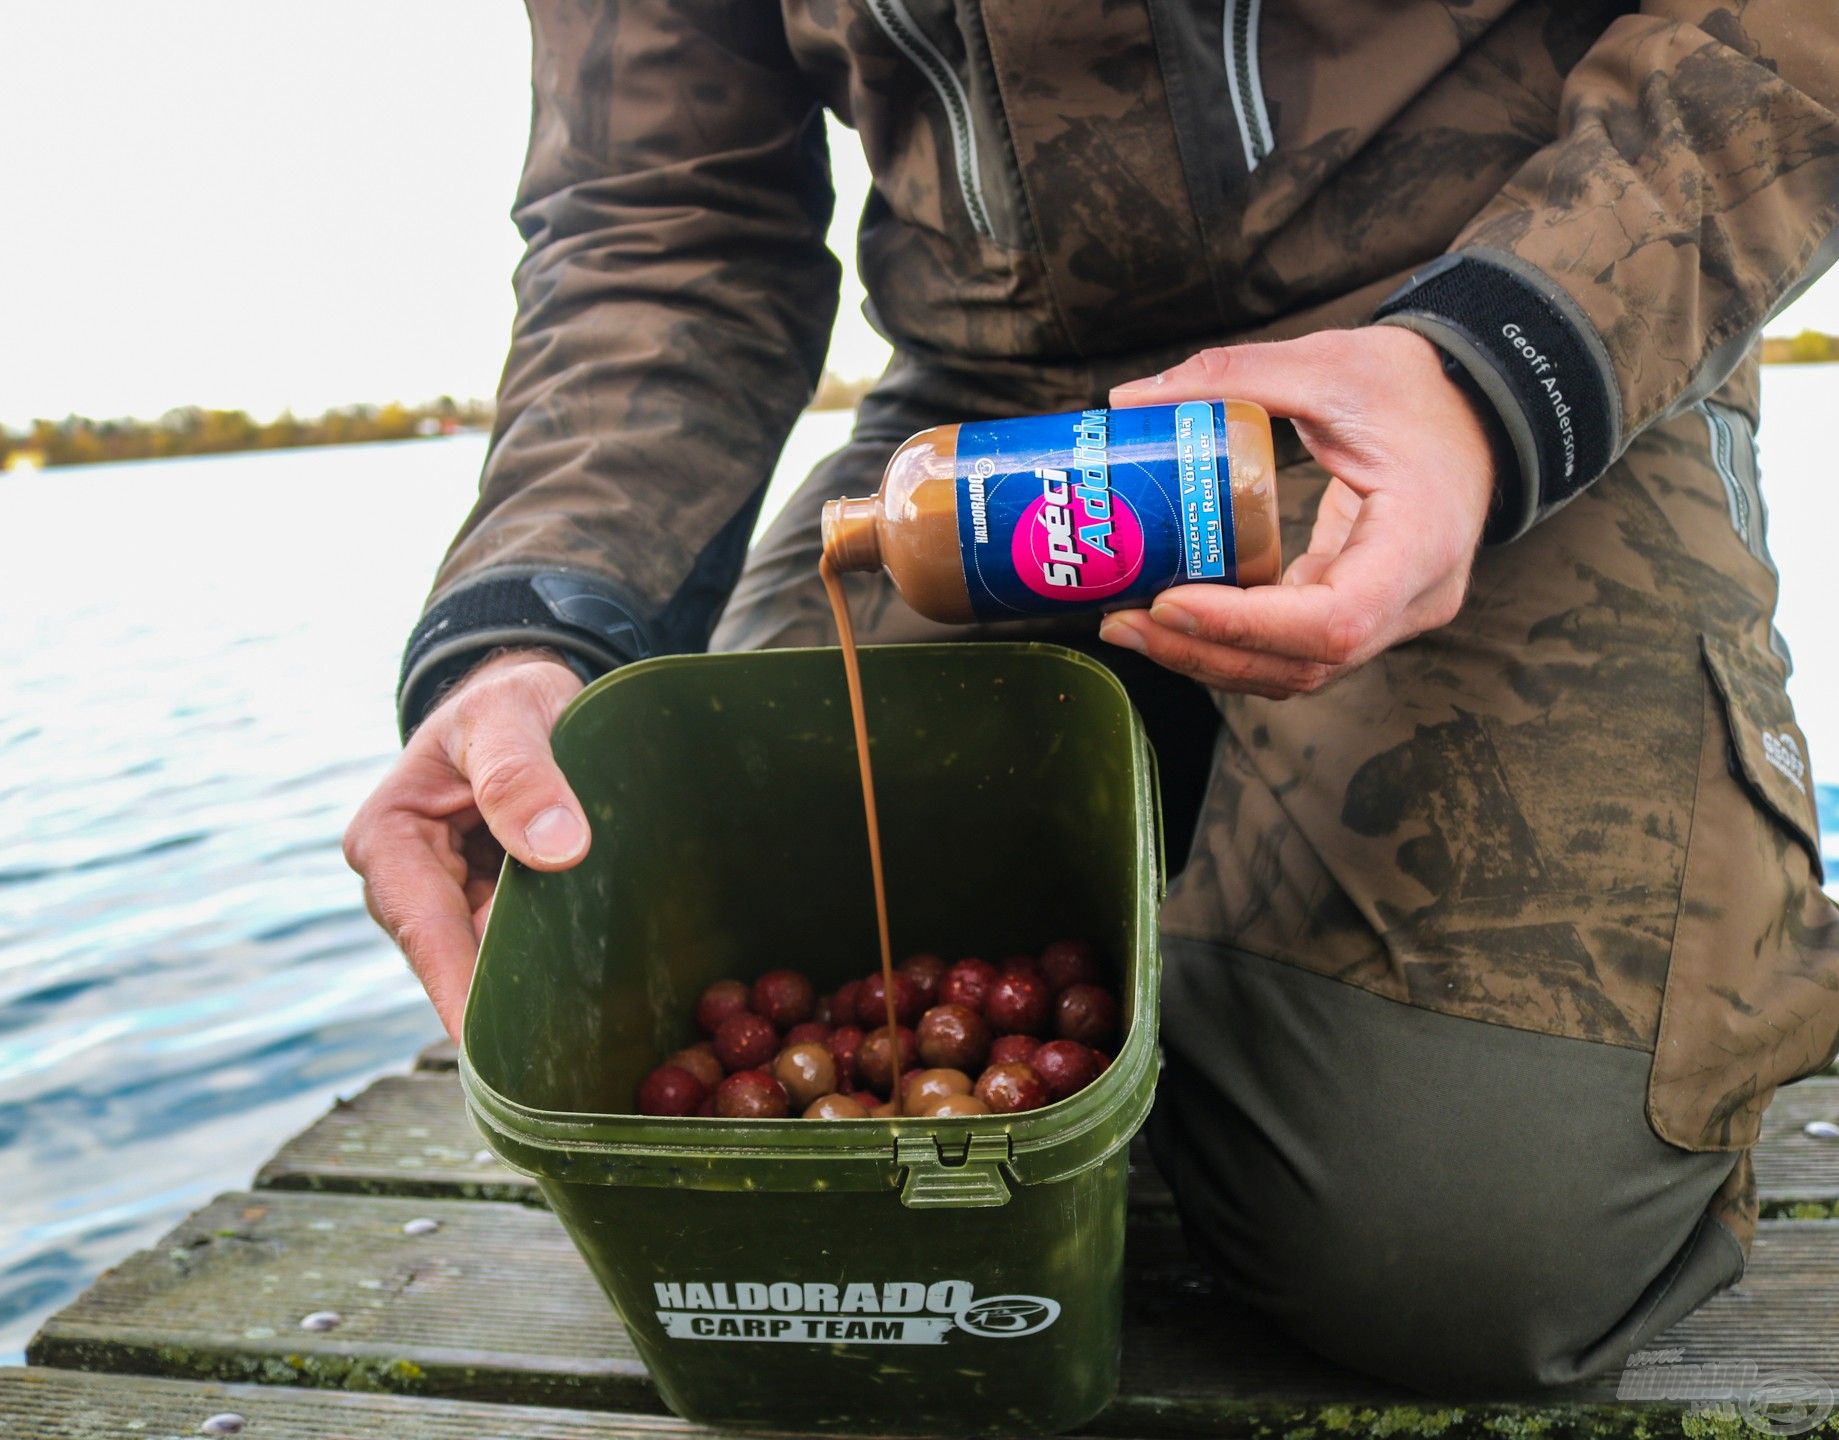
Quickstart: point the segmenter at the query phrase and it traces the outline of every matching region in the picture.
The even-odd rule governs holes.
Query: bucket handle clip
[[[897,1138],[894,1159],[905,1172],[901,1193],[902,1204],[908,1208],[981,1208],[1005,1205],[1011,1196],[1001,1169],[1011,1157],[1010,1137],[1005,1134],[972,1136],[961,1160],[948,1160],[940,1148],[938,1137],[930,1135]]]

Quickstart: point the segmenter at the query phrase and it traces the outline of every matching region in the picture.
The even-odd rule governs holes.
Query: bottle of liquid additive
[[[837,572],[885,569],[906,602],[921,615],[949,624],[1139,605],[1172,585],[1200,582],[1246,586],[1275,583],[1282,573],[1270,418],[1260,406],[1238,400],[1110,409],[935,427],[909,438],[894,452],[877,495],[828,501],[822,513],[823,554]]]

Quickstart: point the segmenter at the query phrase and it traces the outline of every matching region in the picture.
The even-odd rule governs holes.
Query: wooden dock
[[[196,1436],[210,1416],[235,1415],[253,1440],[386,1436],[393,1440],[620,1440],[713,1434],[666,1415],[626,1335],[532,1183],[496,1165],[465,1116],[449,1046],[426,1051],[414,1072],[381,1080],[284,1145],[246,1191],[221,1195],[150,1249],[129,1257],[41,1328],[23,1369],[0,1369],[0,1437]],[[1589,1436],[1792,1434],[1689,1399],[1618,1401],[1618,1376],[1524,1406],[1440,1404],[1386,1390],[1295,1350],[1225,1303],[1185,1251],[1166,1189],[1141,1165],[1133,1177],[1124,1376],[1119,1400],[1087,1432],[1097,1436],[1294,1435]],[[1839,1078],[1822,1077],[1785,1090],[1769,1113],[1757,1164],[1764,1214],[1747,1277],[1664,1337],[1659,1358],[1677,1373],[1789,1378],[1839,1388],[1839,1142],[1805,1134],[1809,1120],[1839,1121]],[[315,1311],[338,1316],[329,1329],[301,1328]],[[1839,1434],[1830,1417],[1799,1433]]]

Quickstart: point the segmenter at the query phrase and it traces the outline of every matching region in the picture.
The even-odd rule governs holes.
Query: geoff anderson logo
[[[804,1343],[943,1344],[954,1329],[985,1338],[1016,1338],[1044,1330],[1056,1321],[1062,1307],[1052,1298],[1028,1295],[998,1295],[977,1299],[970,1281],[948,1280],[924,1284],[917,1282],[854,1283],[662,1282],[654,1284],[658,1320],[672,1339]]]

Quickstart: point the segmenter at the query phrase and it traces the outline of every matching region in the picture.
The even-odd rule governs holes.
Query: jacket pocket
[[[1756,1143],[1763,1111],[1777,1087],[1829,1064],[1839,1035],[1839,914],[1823,893],[1818,826],[1805,744],[1775,662],[1708,634],[1700,639],[1705,673],[1699,773],[1648,1095],[1649,1121],[1662,1140],[1692,1150],[1741,1150]]]
[[[913,66],[932,91],[946,127],[950,166],[971,227],[982,240],[1015,248],[1022,242],[1019,185],[987,46],[974,6],[962,17],[953,0],[861,0],[888,41]]]
[[[1719,697],[1730,737],[1730,767],[1757,800],[1805,850],[1816,882],[1824,882],[1817,809],[1806,744],[1781,681],[1766,664],[1747,658],[1731,644],[1706,636],[1701,638],[1708,671]]]
[[[1243,208],[1248,177],[1275,151],[1277,142],[1266,98],[1262,58],[1265,0],[1148,0],[1159,60],[1167,88],[1167,99],[1193,203],[1205,229],[1237,224]]]

